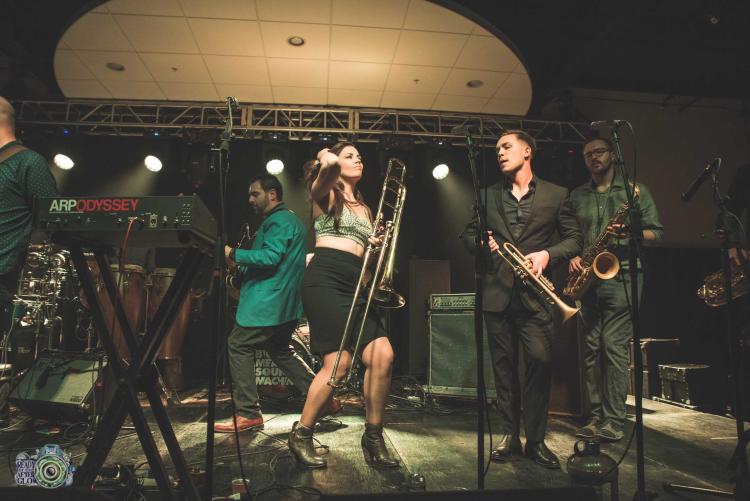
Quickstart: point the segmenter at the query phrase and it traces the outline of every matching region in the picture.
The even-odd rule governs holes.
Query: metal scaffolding
[[[280,139],[307,141],[322,138],[326,140],[344,138],[359,142],[377,142],[390,136],[411,137],[416,143],[441,139],[453,142],[462,142],[463,135],[456,132],[455,127],[472,126],[478,144],[493,147],[501,132],[511,129],[522,129],[528,132],[540,143],[582,143],[588,131],[588,124],[563,121],[533,120],[512,116],[471,115],[463,113],[399,110],[242,104],[233,114],[235,137],[249,139],[265,137],[274,134]],[[219,103],[118,101],[114,100],[72,100],[56,102],[23,100],[14,103],[17,113],[16,120],[20,125],[36,127],[63,127],[85,134],[112,135],[140,135],[157,132],[164,135],[199,136],[205,131],[220,131],[224,129],[228,109]]]

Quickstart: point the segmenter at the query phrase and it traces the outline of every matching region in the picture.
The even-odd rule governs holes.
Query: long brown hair
[[[344,183],[338,179],[333,188],[334,197],[332,207],[330,203],[325,211],[328,215],[334,217],[334,228],[338,231],[343,210],[344,205],[347,203],[344,196]],[[321,165],[317,160],[310,160],[304,164],[305,182],[309,192],[311,192],[313,183],[317,178]],[[337,156],[348,146],[356,148],[353,143],[345,141],[340,141],[328,149]],[[354,195],[356,201],[361,204],[367,209],[368,217],[372,219],[371,211],[364,201],[360,191],[355,186]],[[312,205],[314,201],[311,198],[311,219],[312,217]],[[324,200],[328,201],[328,196]]]

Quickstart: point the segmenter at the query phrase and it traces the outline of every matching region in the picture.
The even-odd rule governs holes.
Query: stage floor
[[[439,405],[421,409],[397,403],[387,412],[386,434],[388,446],[403,461],[400,469],[387,470],[370,468],[365,462],[359,446],[364,424],[362,409],[356,402],[347,404],[342,415],[322,423],[316,438],[330,447],[327,469],[307,470],[296,465],[286,446],[287,435],[300,410],[296,404],[267,404],[265,415],[265,430],[240,434],[240,446],[245,473],[253,491],[271,488],[257,499],[277,499],[281,495],[273,486],[301,486],[314,488],[326,494],[408,492],[410,475],[416,473],[424,476],[426,491],[476,489],[476,416],[471,403],[440,400]],[[644,404],[646,475],[647,489],[659,494],[659,499],[702,499],[696,495],[667,493],[661,487],[665,481],[731,490],[726,467],[736,442],[735,421],[645,399]],[[567,418],[550,417],[547,444],[560,458],[563,470],[548,471],[521,457],[504,464],[491,463],[484,485],[489,489],[563,487],[569,485],[565,462],[572,452],[575,439],[573,433],[579,423]],[[14,485],[11,466],[17,453],[48,443],[59,443],[80,462],[84,446],[80,443],[82,427],[60,428],[19,423],[19,413],[13,418],[13,427],[28,431],[0,430],[0,449],[7,456],[8,466],[0,469],[0,486]],[[176,433],[188,462],[197,469],[204,466],[206,405],[194,404],[168,408]],[[233,434],[216,434],[214,495],[231,494],[231,480],[241,477]],[[123,430],[106,462],[139,464],[138,473],[145,475],[148,467],[136,436],[130,430]],[[635,466],[635,446],[634,442],[620,467],[620,499],[631,499],[636,487]],[[602,445],[603,451],[618,460],[627,445],[627,436],[621,443]],[[288,499],[315,499],[307,493],[284,491]],[[220,403],[217,419],[229,417],[229,403]]]

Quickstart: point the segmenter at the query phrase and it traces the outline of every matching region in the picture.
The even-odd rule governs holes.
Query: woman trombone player
[[[363,172],[362,158],[355,146],[347,142],[339,142],[331,148],[319,151],[316,161],[310,161],[305,166],[306,183],[310,193],[316,238],[315,253],[307,268],[303,282],[302,294],[303,304],[310,326],[311,351],[321,356],[323,365],[310,386],[299,422],[294,423],[289,439],[289,447],[300,464],[310,468],[321,468],[327,465],[326,460],[316,455],[312,439],[314,423],[333,394],[333,387],[329,385],[342,339],[342,335],[363,265],[363,258],[367,244],[380,245],[380,240],[371,237],[373,230],[372,214],[357,188]],[[384,467],[398,467],[399,462],[390,456],[383,439],[383,416],[386,398],[390,387],[393,352],[383,321],[370,309],[365,322],[359,355],[365,367],[364,392],[366,415],[365,431],[361,443],[364,456],[369,464]],[[356,332],[344,343],[345,348],[341,353],[335,380],[343,378],[352,363]],[[358,304],[355,317],[362,315],[363,307]]]

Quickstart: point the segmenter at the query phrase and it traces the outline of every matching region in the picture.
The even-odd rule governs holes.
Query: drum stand
[[[129,366],[124,366],[119,357],[113,341],[110,325],[111,319],[104,318],[95,284],[79,243],[72,243],[70,247],[71,256],[78,274],[84,293],[91,307],[94,322],[109,359],[116,380],[117,388],[110,403],[104,412],[101,423],[87,449],[85,459],[75,472],[74,483],[76,487],[92,488],[95,480],[119,433],[128,414],[132,421],[153,474],[164,499],[178,500],[179,496],[173,487],[138,398],[138,390],[147,394],[153,413],[179,479],[185,498],[199,501],[200,496],[193,482],[186,462],[156,387],[156,373],[154,363],[157,352],[189,289],[191,281],[204,255],[200,250],[193,248],[188,250],[142,342],[135,337],[123,307],[115,281],[106,258],[106,248],[100,247],[93,250],[100,272],[132,358]]]

